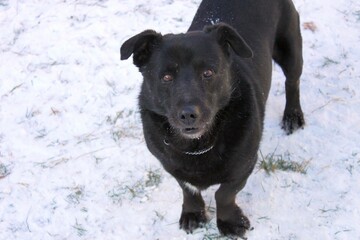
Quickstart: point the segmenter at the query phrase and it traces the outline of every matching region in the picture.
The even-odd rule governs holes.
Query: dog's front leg
[[[246,180],[242,182],[235,182],[222,184],[215,194],[216,203],[217,209],[217,225],[220,232],[225,235],[229,235],[238,236],[242,237],[245,233],[250,227],[250,223],[247,217],[243,213],[241,209],[239,208],[235,202],[236,194],[245,186]]]
[[[183,191],[183,203],[181,216],[179,220],[180,228],[184,230],[188,233],[192,233],[196,229],[203,226],[207,221],[205,209],[205,204],[200,191],[195,189],[191,189],[185,182],[178,181]]]

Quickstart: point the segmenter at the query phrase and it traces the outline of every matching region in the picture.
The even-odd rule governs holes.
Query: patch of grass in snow
[[[145,196],[145,187],[144,182],[140,180],[132,184],[120,183],[111,190],[108,192],[108,196],[112,199],[113,203],[116,203],[121,204],[123,200],[127,198],[128,199],[132,200],[137,197],[140,198],[144,196]]]
[[[148,187],[158,187],[161,182],[162,178],[162,177],[160,169],[153,170],[149,169],[147,173],[147,178],[145,182],[145,186]]]
[[[353,175],[354,170],[358,170],[360,165],[360,158],[358,153],[357,152],[353,152],[349,158],[345,161],[347,165],[346,168],[347,171],[352,175]]]
[[[356,21],[359,22],[360,22],[360,10],[358,10],[354,12],[353,15],[355,15],[357,17]]]
[[[321,67],[323,67],[321,68],[327,67],[331,65],[337,65],[341,63],[337,61],[327,57],[324,57],[324,61]]]
[[[71,226],[77,231],[78,236],[80,237],[84,236],[87,232],[87,231],[83,226],[82,224],[79,224],[77,220],[76,221],[75,225]]]
[[[343,229],[345,230],[341,230],[334,233],[336,234],[333,235],[337,235],[343,233],[350,232],[353,230],[349,229]]]
[[[80,203],[80,201],[84,196],[84,186],[78,186],[74,188],[73,187],[72,191],[73,192],[68,195],[67,194],[66,200],[68,203],[76,205]]]
[[[165,214],[161,214],[160,212],[156,211],[154,211],[156,215],[157,218],[161,221],[163,221],[165,217]]]
[[[153,219],[153,225],[154,225],[159,222],[162,222],[165,218],[165,214],[163,214],[157,211],[154,211],[155,215],[155,217]]]
[[[133,183],[127,184],[129,183],[119,183],[108,192],[108,198],[112,199],[113,203],[121,204],[124,199],[134,200],[136,198],[141,199],[148,198],[148,194],[149,190],[157,186],[161,183],[162,177],[160,169],[155,170],[148,170],[145,178],[140,179]]]
[[[117,142],[124,138],[138,138],[142,135],[140,134],[141,126],[141,125],[139,121],[139,112],[133,109],[123,109],[115,114],[115,116],[107,116],[105,121],[110,125],[112,126],[110,132],[114,141]]]
[[[0,179],[3,178],[5,178],[7,176],[11,173],[9,166],[6,165],[2,163],[0,163]]]
[[[111,133],[112,139],[116,142],[120,142],[122,139],[127,138],[138,138],[139,136],[135,130],[136,130],[134,127],[130,126],[126,127],[115,127],[110,131]]]
[[[114,125],[116,124],[118,120],[128,118],[135,115],[136,113],[136,111],[132,109],[124,109],[122,110],[117,112],[114,117],[110,116],[107,116],[106,119],[107,123],[111,124],[109,125]]]
[[[25,115],[26,119],[30,119],[40,114],[41,112],[38,110],[31,109],[27,109]]]
[[[246,239],[245,237],[241,238],[235,237],[230,237],[221,235],[219,232],[215,221],[211,221],[204,225],[204,227],[206,232],[204,234],[202,240],[229,240],[242,239]]]
[[[352,175],[353,173],[354,165],[351,165],[351,164],[346,167],[346,168],[348,172]]]
[[[236,238],[232,238],[223,236],[217,233],[212,233],[208,232],[210,233],[205,233],[202,239],[203,240],[227,240],[238,239]]]
[[[78,144],[89,143],[98,139],[99,139],[99,136],[95,135],[97,134],[91,133],[86,133],[88,134],[84,134],[76,137],[77,142],[75,143]]]
[[[44,128],[43,129],[37,130],[37,136],[36,134],[35,139],[40,139],[46,137],[48,135],[48,131]]]
[[[277,170],[292,172],[298,172],[296,173],[306,174],[309,163],[309,161],[303,161],[299,163],[294,161],[290,160],[290,155],[289,153],[283,154],[277,155],[279,154],[275,154],[275,151],[264,156],[260,150],[261,159],[259,164],[259,168],[265,170],[266,173],[270,175],[270,174],[275,172]]]
[[[339,211],[341,209],[337,206],[334,208],[325,208],[325,207],[321,209],[319,209],[320,212],[324,214],[324,213],[335,212]]]
[[[40,162],[34,163],[35,166],[39,166],[45,169],[49,168],[53,168],[61,164],[67,163],[70,159],[71,158],[66,157],[61,157],[59,158],[53,157],[44,162]]]
[[[8,0],[3,0],[1,1],[0,2],[0,6],[8,6],[9,2],[8,4]]]

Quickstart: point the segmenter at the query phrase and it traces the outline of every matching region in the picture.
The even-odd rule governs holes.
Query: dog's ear
[[[153,30],[146,30],[132,37],[123,43],[120,49],[121,59],[122,60],[128,59],[133,53],[133,61],[136,66],[140,68],[141,67],[148,62],[149,59],[155,46],[159,44],[162,38],[162,35],[158,33]]]
[[[204,28],[204,32],[208,33],[212,33],[216,34],[216,37],[218,42],[221,46],[227,50],[228,46],[230,45],[234,52],[239,56],[245,58],[250,58],[254,55],[251,49],[242,37],[238,34],[236,30],[230,26],[224,23],[220,23],[215,25],[207,26]]]

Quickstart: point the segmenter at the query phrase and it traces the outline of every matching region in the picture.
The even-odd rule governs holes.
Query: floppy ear
[[[162,36],[161,34],[157,33],[153,30],[146,30],[132,37],[123,43],[120,49],[121,59],[122,60],[128,59],[133,53],[133,61],[136,66],[140,68],[142,66],[147,63],[155,46],[161,42]]]
[[[238,34],[236,30],[230,26],[224,23],[220,23],[215,25],[207,26],[204,28],[204,32],[216,34],[217,40],[220,45],[228,52],[228,48],[229,44],[230,46],[237,55],[244,58],[250,58],[254,55],[251,49],[242,37]]]

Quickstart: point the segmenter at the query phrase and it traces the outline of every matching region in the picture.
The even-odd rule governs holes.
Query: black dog
[[[204,203],[200,191],[214,184],[221,184],[215,195],[217,210],[217,222],[219,231],[226,235],[242,236],[250,226],[250,222],[235,202],[236,195],[244,186],[256,163],[258,149],[262,133],[265,105],[271,83],[272,59],[280,65],[286,77],[286,104],[282,124],[288,135],[305,124],[299,100],[299,80],[302,70],[302,42],[299,26],[299,18],[291,0],[203,0],[187,33],[162,35],[152,30],[147,30],[127,40],[121,47],[121,59],[128,59],[133,53],[133,61],[143,75],[144,80],[139,98],[144,134],[148,148],[160,161],[165,169],[177,180],[183,191],[184,202],[179,226],[189,233],[207,222]]]

